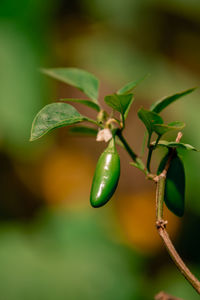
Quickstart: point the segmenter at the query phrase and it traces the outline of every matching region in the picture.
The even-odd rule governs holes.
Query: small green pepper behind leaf
[[[117,187],[118,182],[120,175],[120,159],[115,147],[114,140],[115,139],[112,139],[109,144],[105,151],[102,153],[98,161],[95,172],[92,184],[91,192],[90,197],[90,202],[93,207],[98,207],[102,206],[107,203],[114,193]]]
[[[185,200],[185,175],[184,166],[182,161],[176,152],[171,161],[169,168],[167,172],[165,188],[164,200],[166,205],[168,208],[170,210],[176,215],[180,217],[183,216],[184,212]],[[162,160],[159,166],[158,171],[157,173],[160,174],[163,170],[167,162],[169,156],[169,152]]]

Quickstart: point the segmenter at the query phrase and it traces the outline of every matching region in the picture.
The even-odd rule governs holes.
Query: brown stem
[[[200,295],[200,282],[191,272],[185,264],[177,252],[165,228],[166,228],[167,221],[163,221],[163,205],[164,193],[166,177],[167,172],[174,154],[174,151],[172,150],[171,154],[162,173],[154,178],[157,184],[156,193],[156,226],[159,234],[163,241],[166,248],[172,259],[176,265],[179,270],[193,287]],[[176,141],[179,142],[182,135],[179,133],[177,137]]]
[[[166,248],[172,259],[178,268],[179,270],[183,275],[189,282],[198,293],[200,294],[200,283],[198,279],[194,276],[185,264],[177,252],[171,240],[170,239],[168,234],[165,228],[164,229],[162,225],[159,226],[157,223],[157,226],[158,232],[164,243]]]
[[[162,291],[155,296],[155,300],[183,300],[183,299],[172,296]]]

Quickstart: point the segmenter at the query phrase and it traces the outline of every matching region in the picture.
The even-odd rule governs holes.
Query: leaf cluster
[[[52,69],[42,69],[43,73],[55,79],[73,86],[83,92],[89,99],[81,99],[69,98],[59,99],[59,102],[46,105],[45,107],[40,110],[33,121],[30,140],[33,141],[41,137],[50,131],[59,127],[71,125],[82,122],[89,122],[94,124],[100,128],[104,127],[106,122],[112,118],[102,109],[98,100],[99,88],[99,80],[92,74],[83,70],[75,68],[56,68]],[[120,118],[114,118],[115,122],[119,124],[122,123],[121,127],[124,127],[127,116],[134,99],[132,91],[146,76],[138,80],[130,82],[111,95],[106,96],[104,100],[106,104],[112,108],[112,115],[115,111],[120,114]],[[86,106],[98,112],[96,121],[80,114],[70,103],[78,103]],[[71,132],[86,134],[93,134],[94,130],[88,127],[84,126],[71,129]]]
[[[146,135],[148,135],[147,146],[148,155],[145,165],[142,160],[130,147],[122,134],[124,129],[127,116],[134,101],[134,89],[148,76],[146,75],[136,81],[132,81],[122,87],[112,94],[104,97],[104,102],[112,109],[110,113],[106,112],[102,107],[99,101],[99,80],[91,73],[75,68],[55,68],[53,69],[43,69],[42,72],[47,75],[62,82],[66,83],[82,91],[88,97],[83,99],[69,98],[59,99],[58,102],[49,104],[40,110],[33,121],[30,140],[33,141],[38,139],[54,129],[65,126],[73,125],[70,129],[70,134],[86,135],[97,136],[100,130],[109,129],[112,134],[111,136],[116,137],[116,141],[119,145],[124,147],[133,160],[132,164],[146,174],[149,179],[153,177],[150,167],[151,160],[153,151],[158,147],[164,147],[168,149],[180,149],[197,151],[192,145],[174,141],[161,140],[162,136],[171,131],[179,131],[183,129],[185,125],[182,121],[177,121],[165,123],[160,113],[172,103],[189,94],[195,90],[195,88],[191,88],[164,98],[155,102],[147,109],[141,107],[138,112],[138,116],[146,128],[146,132],[144,142],[146,141]],[[96,119],[92,119],[80,113],[70,104],[77,103],[84,105],[93,110],[97,113]],[[93,126],[83,125],[76,125],[83,122],[90,123]],[[156,141],[151,141],[153,133],[157,136]]]

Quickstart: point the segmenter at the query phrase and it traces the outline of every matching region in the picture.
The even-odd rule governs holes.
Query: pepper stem
[[[112,153],[116,152],[115,140],[115,136],[113,136],[113,137],[109,142],[107,147],[105,151],[112,152],[114,152]]]

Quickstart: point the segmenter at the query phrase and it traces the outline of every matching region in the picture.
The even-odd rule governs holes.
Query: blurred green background
[[[160,289],[186,300],[199,300],[198,295],[179,273],[168,256],[156,232],[154,206],[155,190],[151,183],[146,181],[141,173],[129,165],[130,158],[120,148],[122,170],[118,189],[114,197],[104,208],[92,209],[89,204],[90,187],[97,159],[105,147],[105,143],[96,143],[94,139],[74,137],[67,133],[68,129],[63,128],[34,143],[29,143],[29,135],[32,121],[37,111],[47,103],[53,102],[62,97],[82,97],[81,93],[70,87],[47,78],[38,71],[42,67],[75,67],[82,68],[94,73],[101,81],[100,93],[101,101],[105,95],[113,92],[127,82],[138,78],[147,73],[152,74],[135,91],[136,100],[128,118],[125,134],[132,145],[139,153],[143,136],[144,128],[136,116],[136,112],[141,105],[148,108],[151,102],[168,95],[199,85],[200,65],[200,0],[161,0],[93,0],[56,0],[1,0],[0,5],[0,213],[0,300],[64,300],[90,300],[97,299],[122,300],[151,300]],[[198,153],[181,153],[184,158],[187,181],[186,213],[181,220],[166,210],[165,215],[169,222],[169,231],[178,250],[197,276],[200,276],[200,203],[199,199],[200,189],[199,180],[200,158]],[[190,143],[200,149],[199,90],[169,107],[164,114],[166,120],[178,120],[187,122],[182,141]],[[90,109],[79,106],[79,111],[92,116]],[[154,169],[157,165],[157,159],[161,157],[161,152],[154,159]]]

